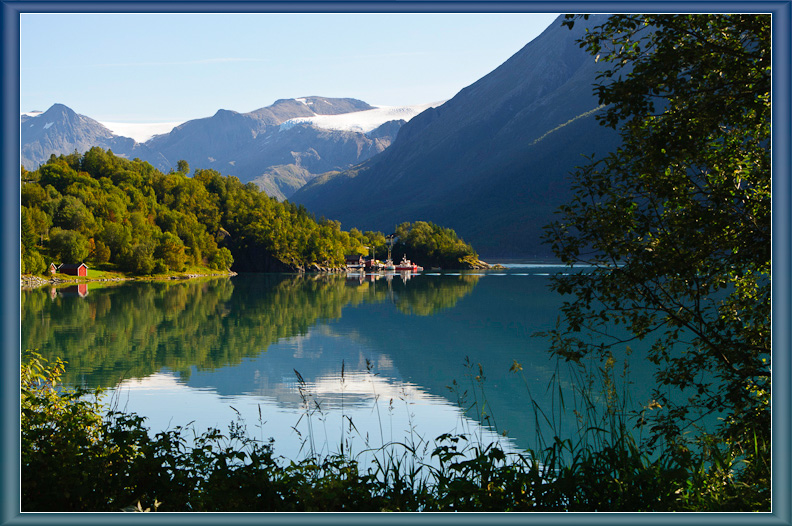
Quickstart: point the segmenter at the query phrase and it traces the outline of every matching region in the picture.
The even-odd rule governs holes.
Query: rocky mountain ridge
[[[76,113],[63,104],[56,104],[41,114],[22,114],[22,165],[32,170],[54,154],[82,153],[94,146],[112,150],[114,154],[129,158],[141,158],[163,171],[175,169],[178,161],[184,159],[194,168],[213,168],[226,175],[234,175],[244,182],[254,181],[273,196],[284,199],[300,186],[318,174],[333,170],[343,170],[381,152],[390,145],[404,120],[389,121],[367,132],[351,130],[322,128],[311,122],[298,122],[287,127],[281,126],[292,119],[344,115],[376,109],[366,102],[347,98],[304,97],[296,99],[281,99],[269,106],[246,113],[220,109],[211,117],[188,121],[176,127],[168,133],[155,136],[141,144],[130,138],[116,135],[98,121]]]

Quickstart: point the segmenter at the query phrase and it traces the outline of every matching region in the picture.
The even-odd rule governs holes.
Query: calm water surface
[[[199,431],[213,426],[225,431],[229,422],[243,418],[251,435],[261,439],[275,438],[275,453],[293,459],[311,451],[323,453],[364,449],[399,440],[431,448],[431,440],[443,433],[470,433],[483,442],[499,440],[506,449],[517,450],[535,446],[537,424],[533,401],[553,420],[553,407],[558,407],[558,389],[547,389],[559,378],[563,391],[571,398],[573,389],[547,354],[545,341],[531,334],[553,328],[562,299],[548,291],[548,278],[563,267],[515,264],[502,271],[440,273],[385,277],[330,275],[242,275],[231,278],[64,288],[22,291],[22,347],[67,360],[67,383],[109,388],[111,404],[147,417],[147,425],[155,431],[193,423]],[[560,417],[552,426],[566,433],[574,433],[574,422]],[[650,377],[633,358],[633,381]],[[516,360],[523,368],[517,373],[509,371]]]

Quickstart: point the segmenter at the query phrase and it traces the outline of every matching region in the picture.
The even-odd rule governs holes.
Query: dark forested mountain
[[[581,156],[611,150],[617,143],[616,133],[599,126],[595,119],[599,104],[591,89],[599,66],[576,43],[586,24],[577,23],[571,32],[558,21],[494,71],[463,90],[445,104],[419,114],[401,128],[397,140],[382,153],[349,170],[316,178],[291,197],[316,214],[339,220],[347,227],[386,229],[400,222],[422,218],[451,227],[485,256],[546,256],[550,251],[540,243],[541,228],[570,193],[565,176],[584,160]],[[599,23],[594,16],[588,24]]]
[[[338,115],[375,109],[367,103],[354,99],[336,99],[318,97],[278,100],[273,105],[247,113],[220,110],[210,117],[185,122],[166,134],[158,135],[141,144],[129,138],[117,136],[97,121],[78,114],[59,103],[38,116],[22,115],[22,165],[33,170],[54,155],[82,153],[94,146],[112,150],[115,155],[145,160],[161,171],[176,169],[179,160],[185,160],[194,168],[212,168],[237,177],[244,182],[255,181],[272,196],[283,199],[316,175],[333,170],[342,170],[367,159],[388,147],[404,121],[394,120],[366,133],[362,131],[321,128],[310,122],[288,123],[290,119]]]

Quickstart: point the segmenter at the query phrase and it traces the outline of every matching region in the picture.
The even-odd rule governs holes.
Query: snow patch
[[[114,134],[119,136],[131,138],[140,143],[144,142],[156,135],[169,133],[174,128],[183,123],[179,122],[151,123],[131,123],[109,122],[101,122],[101,124],[107,128]]]
[[[314,101],[307,100],[306,98],[296,98],[295,101],[307,106],[312,106],[314,105]]]
[[[53,123],[55,122],[49,122],[44,125],[44,129],[48,129],[55,124]]]
[[[280,125],[280,130],[286,130],[300,124],[309,124],[322,129],[344,131],[354,131],[364,133],[370,132],[388,121],[399,120],[408,121],[426,109],[442,105],[445,101],[409,106],[378,106],[373,109],[369,110],[333,115],[318,115],[310,117],[299,117],[288,120]]]

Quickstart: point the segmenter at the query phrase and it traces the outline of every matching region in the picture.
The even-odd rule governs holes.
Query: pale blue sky
[[[21,14],[20,111],[44,110],[58,102],[97,120],[124,122],[170,122],[210,116],[219,108],[245,112],[272,104],[277,99],[307,96],[354,97],[376,105],[411,105],[445,100],[497,67],[545,29],[558,14],[500,13],[347,14],[337,13],[297,14]]]

